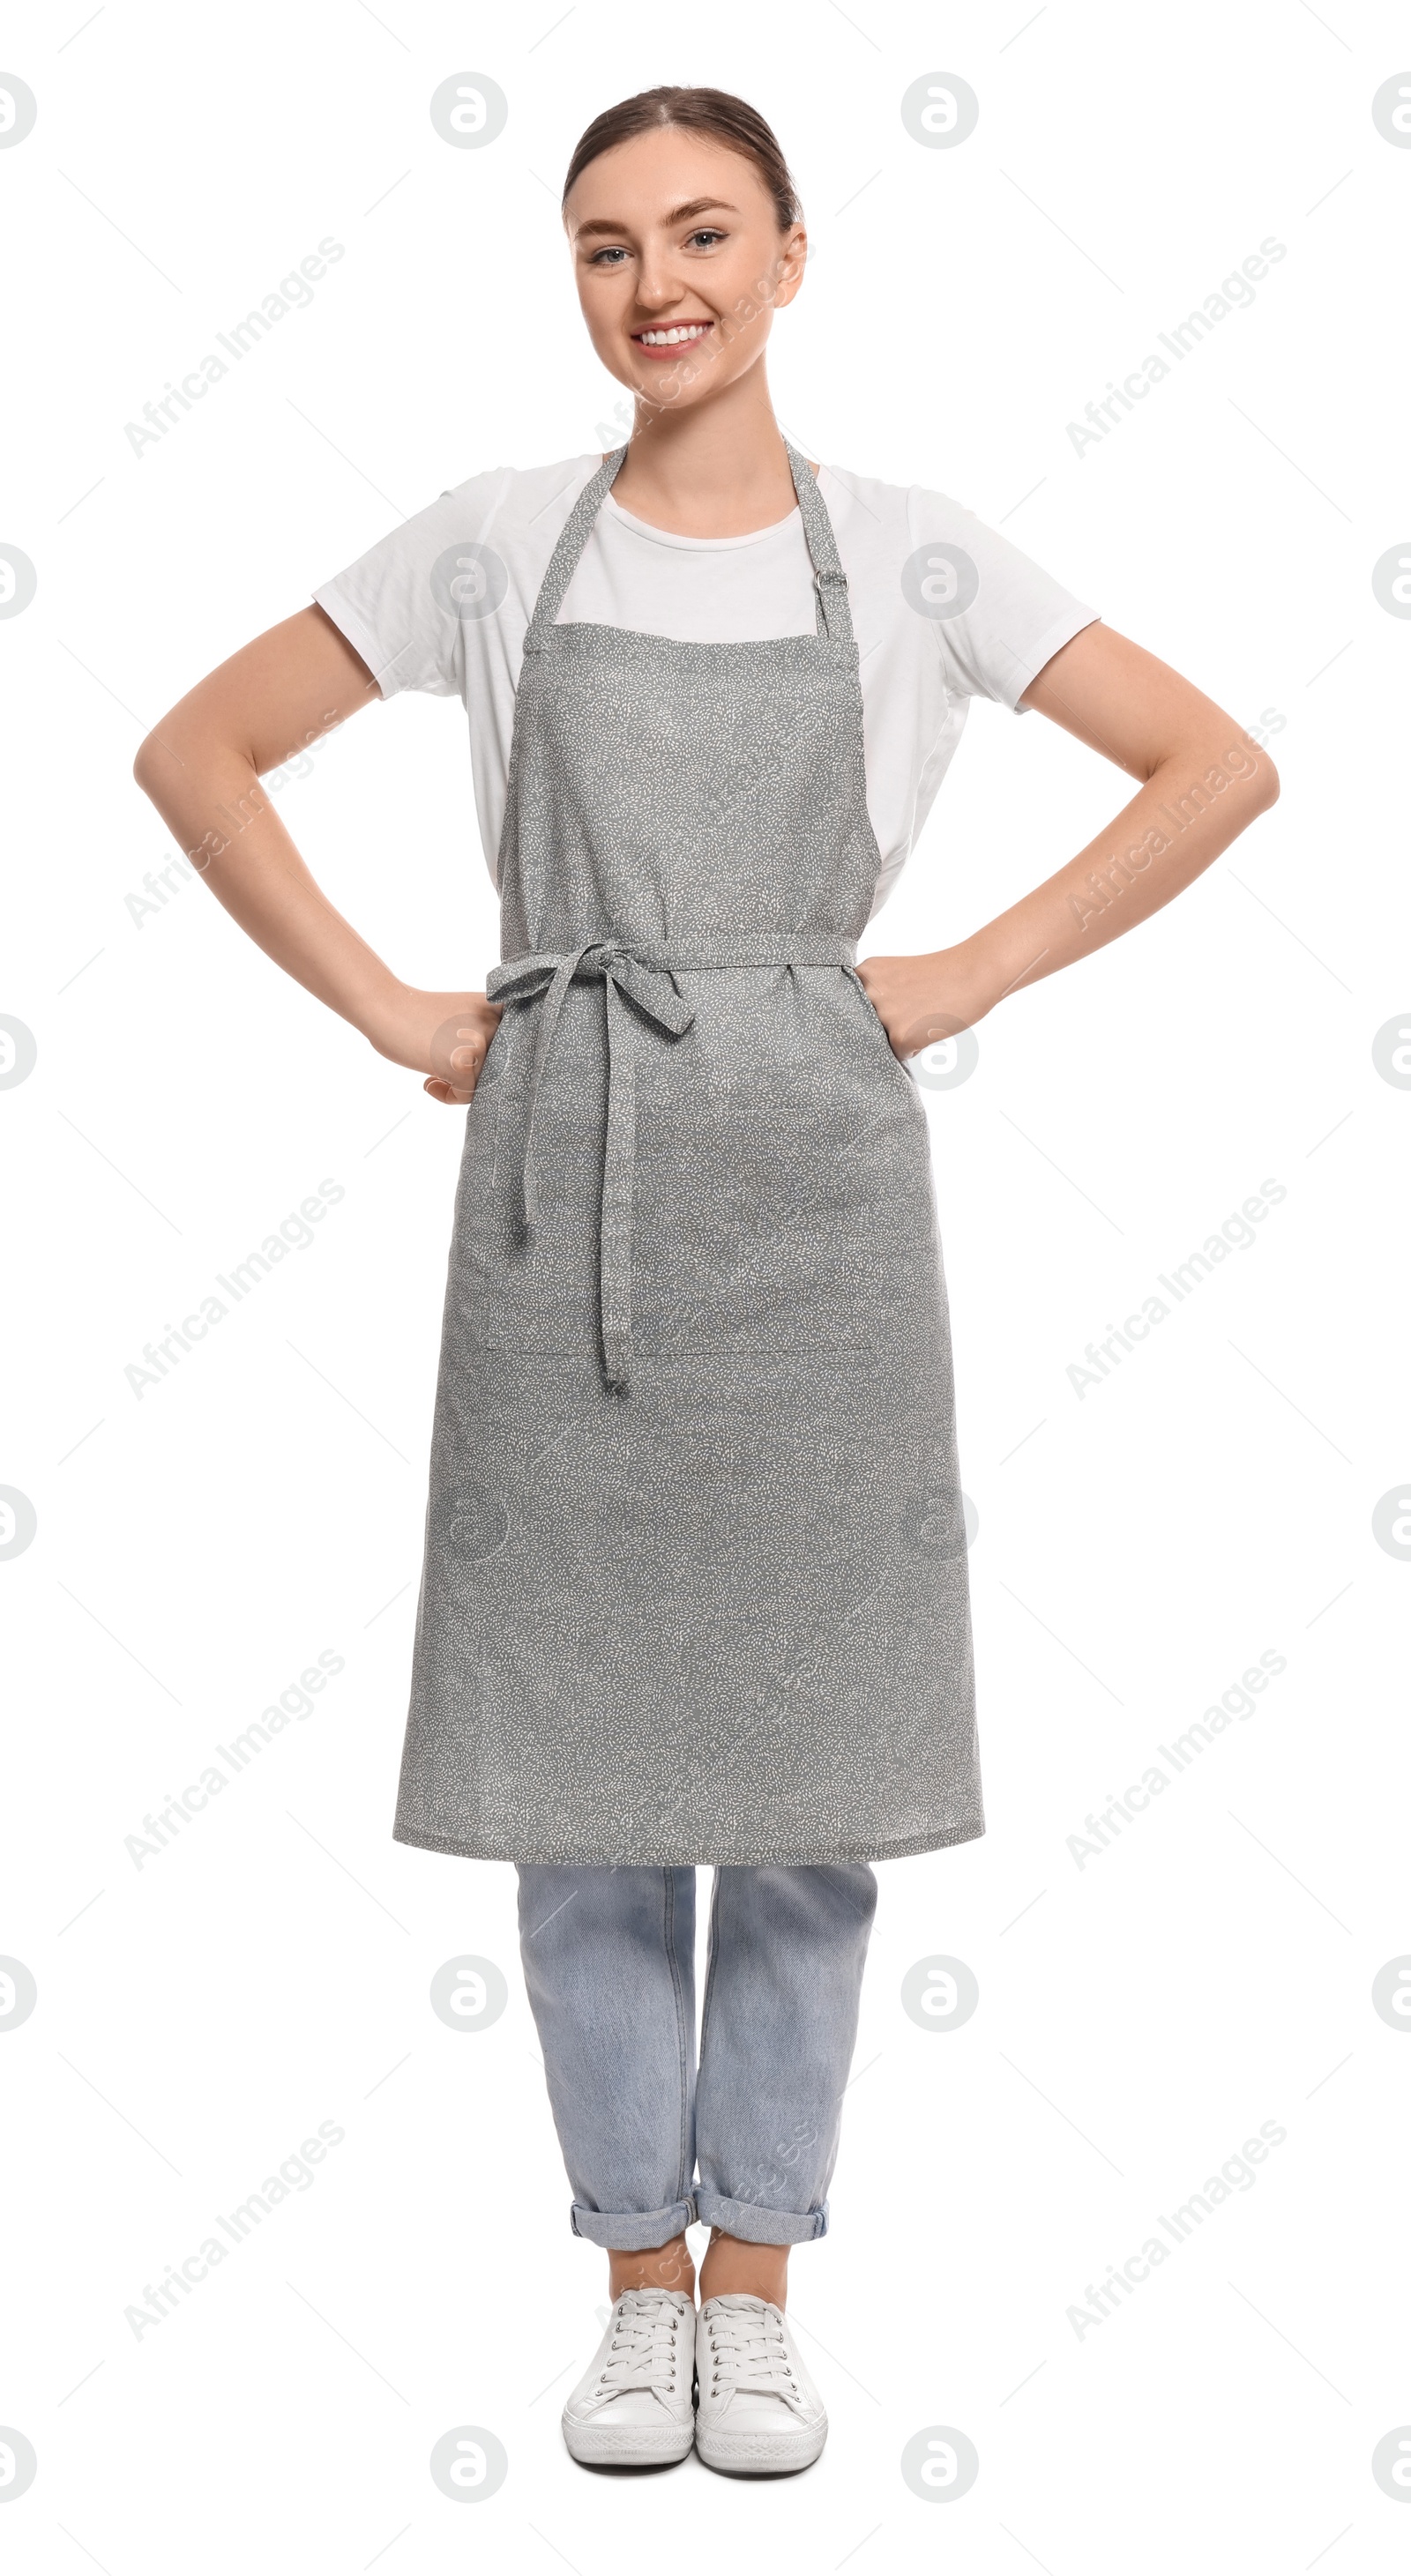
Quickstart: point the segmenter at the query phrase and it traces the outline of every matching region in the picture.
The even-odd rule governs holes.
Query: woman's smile
[[[674,356],[680,349],[697,344],[714,326],[710,321],[697,319],[668,325],[656,324],[631,334],[634,344],[650,357],[659,361]]]

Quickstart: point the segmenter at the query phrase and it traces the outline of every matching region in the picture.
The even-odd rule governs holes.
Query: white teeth
[[[638,335],[642,343],[649,346],[667,346],[692,341],[702,336],[709,325],[675,326],[665,331],[647,331]]]

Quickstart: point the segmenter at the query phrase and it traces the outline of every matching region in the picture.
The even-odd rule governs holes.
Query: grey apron
[[[859,658],[831,522],[805,458],[787,450],[816,581],[816,634],[708,644],[555,619],[624,446],[586,484],[553,551],[524,644],[499,859],[503,957],[486,986],[504,1010],[469,1110],[449,1263],[411,1695],[394,1832],[402,1842],[479,1857],[616,1864],[825,1863],[921,1852],[982,1833],[964,1525],[958,1484],[948,1323],[922,1102],[853,969],[881,863],[866,805]]]

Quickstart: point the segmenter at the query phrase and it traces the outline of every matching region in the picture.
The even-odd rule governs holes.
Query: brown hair
[[[709,87],[659,86],[616,104],[596,117],[582,134],[570,161],[563,192],[564,202],[583,170],[599,156],[642,133],[660,128],[675,127],[707,136],[750,159],[770,193],[781,232],[800,220],[801,208],[793,180],[774,132],[759,112],[737,96]]]

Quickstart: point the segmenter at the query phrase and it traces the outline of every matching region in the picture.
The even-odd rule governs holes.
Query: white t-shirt
[[[887,485],[824,464],[817,480],[835,532],[860,651],[868,809],[883,861],[873,911],[881,907],[919,835],[962,731],[970,697],[981,694],[1011,707],[1053,654],[1098,615],[952,498],[922,488]],[[461,697],[467,712],[476,803],[485,854],[494,880],[524,634],[556,539],[576,498],[602,461],[595,453],[524,471],[502,468],[474,476],[401,525],[312,595],[368,665],[386,699],[408,688]],[[653,527],[619,506],[608,491],[567,592],[557,621],[603,623],[689,641],[753,640],[815,631],[815,588],[800,512],[747,535],[705,540]]]

